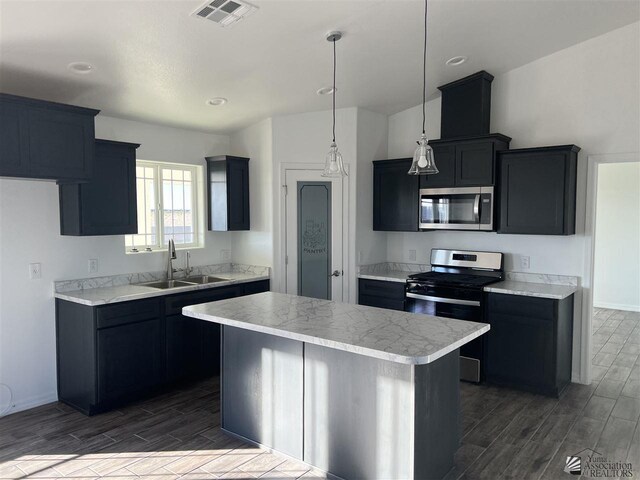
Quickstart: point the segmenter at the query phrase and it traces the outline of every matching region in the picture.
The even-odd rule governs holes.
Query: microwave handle
[[[474,216],[476,224],[480,222],[480,206],[481,194],[476,194],[473,209]]]

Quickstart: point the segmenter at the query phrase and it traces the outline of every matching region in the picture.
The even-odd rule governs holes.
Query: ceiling
[[[107,0],[61,1],[0,1],[0,6],[0,91],[101,109],[107,115],[204,131],[223,133],[233,131],[273,115],[330,109],[331,96],[317,96],[316,89],[331,84],[331,45],[324,39],[326,32],[338,29],[346,33],[338,44],[337,107],[359,106],[390,115],[421,102],[422,1],[388,0],[253,0],[260,10],[228,28],[189,15],[204,2],[190,1]],[[639,20],[640,4],[637,0],[622,1],[610,0],[431,0],[429,6],[428,96],[436,96],[437,86],[483,69],[497,75],[584,40]],[[78,61],[89,62],[96,68],[90,75],[79,75],[67,70],[67,64]],[[445,66],[446,59],[458,55],[469,56],[467,63],[457,67]],[[220,107],[207,106],[206,99],[225,96],[230,102]]]

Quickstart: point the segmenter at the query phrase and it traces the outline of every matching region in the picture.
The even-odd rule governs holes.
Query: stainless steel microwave
[[[426,230],[437,229],[489,231],[493,230],[494,204],[494,186],[474,187],[425,189],[420,189],[419,227]]]

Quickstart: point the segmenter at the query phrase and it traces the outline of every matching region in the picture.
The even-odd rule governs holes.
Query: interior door
[[[285,220],[286,238],[286,292],[290,294],[341,301],[343,300],[343,273],[342,196],[343,178],[325,178],[321,176],[321,170],[287,170],[285,174],[286,194],[286,216]]]

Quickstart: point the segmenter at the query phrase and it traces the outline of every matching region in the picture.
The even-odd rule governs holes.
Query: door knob
[[[333,276],[334,277],[339,277],[341,274],[339,270],[336,270],[330,274],[329,277]]]

